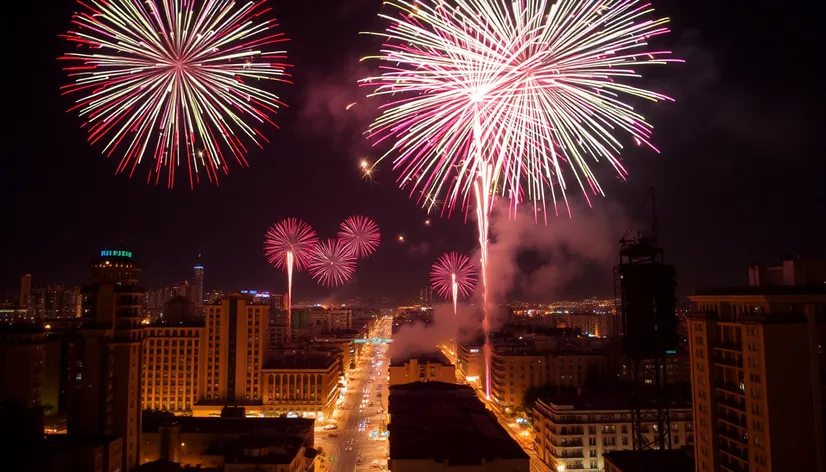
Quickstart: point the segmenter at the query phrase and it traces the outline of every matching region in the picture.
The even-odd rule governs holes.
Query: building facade
[[[253,303],[251,297],[235,294],[223,298],[220,302],[206,307],[205,325],[206,331],[203,354],[206,361],[202,374],[204,378],[201,390],[201,399],[214,403],[235,404],[242,404],[261,401],[262,393],[259,388],[262,365],[266,355],[268,342],[267,331],[270,309],[269,304]]]
[[[699,312],[690,314],[688,322],[692,373],[692,386],[697,432],[695,459],[698,471],[769,472],[792,470],[826,470],[824,443],[826,360],[823,347],[826,343],[826,285],[815,286],[756,286],[717,290],[690,297],[698,306]],[[770,277],[758,269],[753,269],[753,278],[765,279]]]
[[[337,356],[318,353],[301,353],[271,357],[267,362],[262,372],[262,383],[261,387],[263,403],[262,412],[265,416],[296,415],[300,417],[314,418],[321,423],[331,418],[339,391],[339,378],[341,374]]]
[[[143,359],[142,374],[143,378],[142,409],[167,411],[179,414],[189,412],[199,399],[200,389],[204,380],[201,374],[206,361],[202,349],[206,335],[203,323],[191,323],[170,326],[158,325],[150,325],[145,328],[145,335],[143,343]]]
[[[25,408],[40,408],[42,401],[42,391],[44,380],[45,354],[45,347],[46,335],[38,325],[27,323],[14,323],[16,324],[0,325],[0,384],[0,402],[8,402],[17,404]]]
[[[606,469],[602,454],[613,451],[633,449],[630,403],[625,392],[607,392],[598,394],[560,395],[551,399],[541,399],[537,401],[534,410],[535,449],[538,457],[554,470],[568,470],[601,471]],[[681,448],[692,443],[694,435],[691,406],[687,404],[670,408],[673,448]],[[652,415],[648,424],[643,423],[643,431],[653,439],[655,419]]]
[[[548,366],[548,356],[530,349],[525,350],[519,349],[494,348],[492,355],[491,370],[491,390],[492,396],[498,407],[506,413],[510,413],[521,406],[524,394],[529,387],[542,385],[548,382],[549,371]]]
[[[140,435],[142,379],[141,370],[141,306],[145,290],[139,286],[140,267],[132,261],[130,251],[102,251],[100,259],[91,264],[92,282],[82,287],[82,327],[69,345],[68,422],[68,434],[77,437],[118,437],[122,439],[122,464],[109,464],[108,470],[131,470],[137,467]]]
[[[400,356],[392,360],[389,367],[389,386],[400,385],[415,382],[422,382],[435,381],[447,383],[456,383],[456,373],[455,366],[440,352],[436,351],[431,353],[411,356]]]
[[[204,306],[204,267],[201,265],[196,265],[193,270],[192,300],[197,315],[201,316]]]

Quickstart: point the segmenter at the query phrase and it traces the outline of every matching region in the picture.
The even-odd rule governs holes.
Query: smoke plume
[[[526,297],[549,301],[574,280],[582,275],[587,266],[611,267],[615,261],[618,240],[629,223],[623,209],[618,204],[601,200],[592,209],[582,205],[572,205],[571,212],[573,216],[549,217],[547,225],[542,222],[537,223],[532,209],[525,205],[519,208],[515,215],[509,215],[506,202],[495,206],[491,218],[491,240],[488,251],[488,273],[489,301],[492,306],[507,302],[509,294],[515,291]],[[529,258],[527,266],[532,266],[531,270],[522,270],[519,263],[522,256]],[[481,283],[475,293],[476,300],[481,300]],[[473,259],[479,260],[478,250]]]

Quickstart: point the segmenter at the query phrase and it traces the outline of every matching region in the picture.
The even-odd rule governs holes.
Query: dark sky
[[[431,227],[424,227],[425,213],[396,186],[390,166],[381,167],[375,184],[362,181],[356,165],[370,150],[361,133],[371,112],[366,104],[345,114],[343,107],[363,95],[354,82],[364,72],[357,59],[374,51],[375,42],[357,32],[381,27],[375,16],[380,0],[282,0],[270,2],[291,41],[288,45],[296,85],[276,87],[290,107],[277,117],[281,130],[268,129],[269,145],[249,155],[250,169],[233,166],[218,188],[204,184],[191,191],[184,180],[175,190],[147,185],[144,179],[114,175],[116,160],[106,160],[86,142],[77,115],[64,113],[71,100],[57,93],[66,80],[55,58],[68,49],[58,35],[67,29],[74,4],[71,0],[15,1],[17,12],[5,18],[5,68],[14,85],[6,87],[3,157],[0,190],[5,214],[0,259],[0,293],[17,291],[19,275],[32,272],[35,284],[83,282],[88,261],[102,248],[129,248],[144,268],[145,285],[160,286],[188,278],[201,248],[207,288],[279,288],[285,277],[267,265],[262,254],[262,240],[267,227],[280,218],[294,215],[308,220],[323,236],[334,236],[339,220],[356,212],[375,218],[384,232],[379,253],[359,265],[356,280],[336,294],[412,296],[425,284],[430,262],[444,250],[472,251],[475,226],[456,214],[451,220],[434,217]],[[815,12],[775,2],[654,0],[657,11],[673,18],[673,32],[664,42],[688,63],[663,68],[648,78],[651,86],[675,96],[677,102],[647,109],[661,154],[631,148],[623,158],[631,178],[621,183],[606,170],[600,172],[607,194],[594,211],[607,204],[632,215],[649,186],[656,186],[662,240],[669,261],[677,266],[681,293],[689,293],[696,287],[743,282],[749,261],[776,262],[790,253],[824,257],[826,159],[822,142],[822,76],[817,69],[823,41]],[[542,299],[611,294],[610,262],[600,260],[560,283]],[[296,299],[329,294],[302,275],[297,278]],[[620,238],[621,231],[596,235],[612,243]],[[529,272],[536,265],[530,253],[520,258]],[[400,232],[408,239],[405,245],[395,241]]]

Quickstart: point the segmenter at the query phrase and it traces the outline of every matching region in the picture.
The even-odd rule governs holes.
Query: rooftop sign
[[[392,339],[388,339],[377,337],[373,337],[375,338],[365,339],[356,339],[355,338],[354,343],[368,343],[373,344],[392,343]]]
[[[118,250],[102,250],[100,255],[103,257],[119,257],[132,258],[132,252],[128,251]]]

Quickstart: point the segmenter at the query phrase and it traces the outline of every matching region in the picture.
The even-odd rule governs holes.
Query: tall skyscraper
[[[31,274],[26,274],[21,277],[21,284],[19,300],[19,307],[25,310],[29,310],[31,302],[31,292],[32,278]]]
[[[200,389],[201,398],[210,402],[222,401],[226,404],[242,404],[246,402],[260,402],[263,394],[259,389],[262,364],[267,351],[267,329],[269,320],[270,308],[269,303],[253,303],[252,297],[239,294],[234,294],[223,298],[219,303],[206,306],[206,338],[204,343],[206,364],[202,374],[206,377]]]
[[[696,425],[695,460],[698,472],[724,470],[734,471],[773,472],[791,470],[826,470],[826,446],[823,440],[826,420],[826,358],[823,347],[826,343],[826,286],[820,278],[818,285],[797,285],[791,280],[779,283],[771,280],[775,269],[779,280],[785,265],[778,268],[750,268],[752,286],[715,290],[689,297],[698,305],[699,312],[690,314],[688,322],[691,356],[694,415]]]
[[[131,251],[101,251],[101,258],[91,263],[92,282],[82,287],[82,325],[77,337],[70,343],[69,358],[68,434],[81,437],[122,437],[122,463],[114,467],[105,466],[110,470],[130,471],[138,466],[138,452],[141,430],[141,342],[142,332],[140,323],[141,305],[145,290],[138,285],[141,268],[131,260]]]
[[[194,270],[192,292],[192,302],[194,303],[196,314],[200,316],[202,314],[204,306],[204,288],[203,284],[204,280],[204,267],[200,265],[195,265]]]

